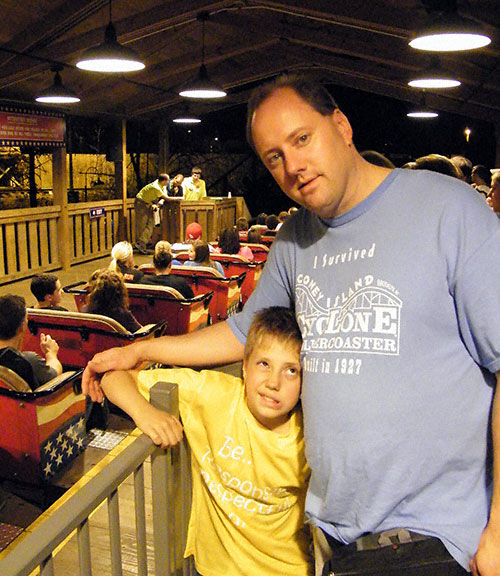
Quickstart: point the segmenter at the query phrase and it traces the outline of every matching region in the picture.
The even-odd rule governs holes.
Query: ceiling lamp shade
[[[442,89],[456,87],[461,85],[461,82],[442,70],[438,62],[436,60],[430,67],[425,70],[416,78],[408,82],[408,85],[415,88],[424,89]]]
[[[80,60],[75,64],[78,68],[90,71],[116,73],[136,71],[144,69],[145,65],[138,57],[134,50],[122,45],[118,42],[115,28],[111,21],[110,21],[106,28],[104,42],[97,46],[87,49]]]
[[[407,117],[418,119],[426,119],[435,118],[439,116],[440,115],[436,112],[428,109],[419,109],[417,110],[411,111],[407,113]]]
[[[442,13],[433,20],[428,26],[417,32],[409,44],[413,48],[421,50],[442,52],[471,50],[483,47],[491,43],[491,38],[485,34],[483,30],[474,22],[460,17],[455,11],[448,11]]]
[[[225,97],[227,94],[222,88],[210,80],[205,65],[202,64],[199,71],[198,77],[178,93],[181,97],[191,98],[208,99]]]
[[[197,20],[202,21],[202,57],[200,70],[196,79],[185,86],[179,93],[180,96],[187,98],[210,99],[226,97],[227,93],[222,88],[210,80],[204,61],[205,61],[205,22],[208,20],[209,16],[208,12],[202,12],[197,15]]]
[[[57,104],[67,104],[80,102],[80,98],[71,90],[63,85],[59,70],[54,70],[55,72],[54,82],[52,86],[44,90],[37,96],[35,100],[40,103]]]
[[[419,106],[415,109],[407,113],[407,117],[417,119],[429,119],[438,117],[439,115],[438,113],[430,109],[426,106],[425,97],[425,93],[423,90],[421,97],[421,102]]]
[[[179,124],[196,124],[201,123],[201,119],[194,114],[190,113],[188,109],[184,108],[177,116],[172,119],[173,122]]]

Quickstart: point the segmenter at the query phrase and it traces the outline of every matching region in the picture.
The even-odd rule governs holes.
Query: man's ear
[[[340,109],[336,108],[332,114],[332,117],[334,124],[342,136],[346,144],[348,145],[352,144],[353,138],[353,131],[349,121],[346,116]]]

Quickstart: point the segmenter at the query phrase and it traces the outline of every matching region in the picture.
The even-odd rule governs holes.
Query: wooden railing
[[[31,208],[0,211],[0,284],[22,279],[40,273],[55,270],[108,255],[116,242],[123,239],[135,242],[135,216],[133,208],[134,200],[128,198],[124,217],[122,200],[113,200],[74,204],[68,204],[66,214],[68,235],[68,242],[62,241],[63,213],[61,206]],[[96,216],[91,212],[102,208],[102,214]]]

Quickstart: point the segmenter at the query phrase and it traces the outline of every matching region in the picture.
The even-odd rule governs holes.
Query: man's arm
[[[137,427],[151,438],[155,444],[164,448],[175,445],[182,440],[182,424],[173,416],[152,406],[139,392],[137,384],[138,371],[119,371],[117,372],[108,372],[102,379],[102,387],[108,399],[132,417]]]
[[[61,363],[58,358],[59,345],[57,343],[50,335],[46,335],[42,333],[40,336],[40,346],[43,353],[45,357],[45,361],[46,365],[50,367],[56,371],[57,375],[62,374],[63,368]]]
[[[492,418],[493,462],[493,492],[489,520],[487,525],[481,537],[477,552],[470,562],[470,568],[473,576],[498,576],[500,573],[500,394],[499,390],[500,386],[500,372],[496,372],[496,378],[497,382],[492,407]]]
[[[168,365],[173,365],[197,367],[221,365],[242,360],[244,347],[236,337],[226,322],[221,322],[202,330],[179,336],[166,336],[155,339],[137,342],[125,347],[111,349],[98,354],[89,362],[83,374],[82,381],[82,391],[96,401],[102,401],[103,397],[99,382],[102,374],[111,370],[129,370],[137,367],[141,362],[148,361]]]

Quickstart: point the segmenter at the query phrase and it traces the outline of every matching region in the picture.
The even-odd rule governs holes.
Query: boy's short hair
[[[296,345],[300,349],[302,342],[302,336],[293,311],[285,307],[275,306],[259,310],[254,316],[248,332],[244,353],[244,359],[247,360],[257,346],[261,344],[263,338],[268,336],[278,338],[281,342],[292,345]]]
[[[57,275],[53,274],[40,274],[33,277],[30,287],[32,293],[36,299],[40,302],[44,301],[46,296],[53,294],[57,287],[57,283],[58,279]]]
[[[12,338],[16,335],[26,316],[26,306],[25,299],[21,296],[9,294],[10,295],[0,296],[0,339],[4,340],[8,340]]]

